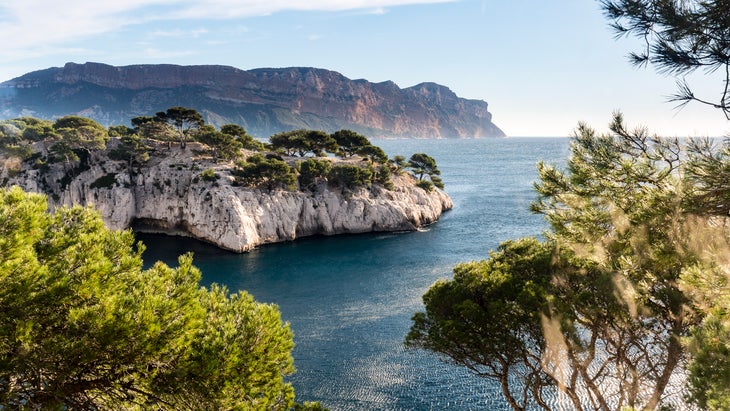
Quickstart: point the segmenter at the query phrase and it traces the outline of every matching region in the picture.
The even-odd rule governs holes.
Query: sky
[[[667,100],[675,92],[677,79],[657,74],[652,67],[638,69],[629,63],[626,55],[642,46],[635,38],[616,39],[596,0],[61,0],[0,0],[0,82],[40,69],[63,66],[67,62],[97,62],[120,66],[136,64],[227,65],[243,69],[302,66],[335,70],[350,78],[379,82],[391,80],[403,88],[430,81],[447,86],[461,97],[487,101],[494,121],[509,136],[569,136],[581,121],[604,132],[614,111],[621,111],[630,127],[646,126],[651,132],[664,136],[729,136],[730,123],[719,110],[693,103],[680,110]],[[698,96],[717,97],[724,83],[714,75],[699,72],[687,79]]]

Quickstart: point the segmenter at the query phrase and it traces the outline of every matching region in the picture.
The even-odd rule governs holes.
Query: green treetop
[[[53,128],[59,141],[54,144],[49,149],[51,156],[58,160],[69,162],[70,161],[78,161],[79,158],[77,152],[79,150],[88,152],[94,150],[99,150],[105,148],[106,143],[110,140],[106,129],[98,123],[88,118],[73,116],[66,116],[55,121]]]
[[[703,235],[712,225],[696,212],[695,191],[687,174],[687,159],[694,159],[692,145],[687,153],[677,140],[652,137],[645,129],[627,130],[620,115],[615,115],[610,134],[601,135],[582,124],[576,132],[566,170],[539,164],[538,198],[532,210],[544,215],[551,227],[544,244],[523,240],[503,244],[487,261],[456,267],[453,280],[435,283],[424,298],[426,312],[417,314],[406,343],[438,352],[484,377],[498,380],[509,403],[518,411],[532,403],[549,410],[545,395],[561,391],[576,409],[610,410],[624,408],[655,410],[676,398],[683,401],[682,386],[669,388],[672,380],[681,382],[687,360],[693,356],[690,392],[700,405],[726,404],[728,363],[719,347],[730,347],[730,322],[722,312],[730,307],[730,293],[717,291],[716,283],[730,236],[722,230]],[[682,344],[695,340],[695,348]]]
[[[298,154],[301,158],[310,153],[316,156],[324,156],[326,152],[335,152],[337,149],[337,145],[334,139],[322,131],[299,129],[275,134],[270,137],[270,143],[276,149],[283,149],[287,155],[291,155]]]
[[[157,112],[154,119],[159,123],[168,125],[173,130],[183,149],[186,147],[187,141],[191,138],[191,134],[200,129],[205,123],[203,116],[194,109],[179,106],[169,108],[164,112]]]
[[[264,144],[261,142],[255,139],[250,135],[246,131],[242,126],[234,124],[226,124],[221,127],[220,131],[224,134],[232,136],[242,144],[242,148],[249,150],[258,151],[264,151]]]
[[[336,142],[343,157],[349,157],[358,153],[363,147],[371,145],[370,141],[364,136],[351,130],[344,129],[335,132],[331,136]]]
[[[442,179],[438,177],[441,173],[437,166],[435,159],[424,153],[415,153],[410,158],[408,162],[408,166],[418,178],[420,182],[423,181],[423,177],[427,175],[433,185],[443,190],[444,186]],[[428,185],[424,186],[428,188]]]
[[[47,213],[46,198],[14,188],[0,191],[0,362],[0,409],[63,409],[86,410],[151,409],[167,410],[256,409],[288,409],[293,406],[293,389],[283,378],[294,371],[290,354],[293,346],[292,333],[275,306],[256,303],[246,292],[231,294],[217,285],[207,289],[199,287],[200,272],[192,265],[191,255],[181,256],[177,269],[158,263],[148,270],[142,270],[141,245],[135,247],[133,233],[107,230],[98,215],[90,209],[77,207]]]
[[[228,161],[229,160],[235,160],[241,156],[242,143],[233,135],[224,133],[215,129],[216,128],[210,125],[205,125],[198,131],[197,136],[198,141],[207,145],[212,149],[213,156],[216,160],[221,159]]]
[[[290,166],[285,162],[276,158],[266,158],[260,154],[256,154],[243,161],[237,162],[233,174],[239,184],[253,187],[262,185],[269,189],[282,188],[289,190],[296,189],[296,175]]]

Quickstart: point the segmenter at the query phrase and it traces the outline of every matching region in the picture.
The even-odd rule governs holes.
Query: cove
[[[292,242],[263,246],[245,254],[230,253],[190,239],[140,234],[139,238],[148,246],[144,258],[148,264],[158,259],[173,264],[179,254],[192,250],[195,263],[203,272],[203,285],[214,283],[225,284],[231,291],[246,290],[259,301],[277,304],[294,331],[296,347],[293,352],[297,372],[290,379],[295,388],[298,401],[319,401],[331,410],[432,410],[507,409],[498,387],[426,352],[405,350],[402,343],[410,326],[410,317],[422,308],[421,297],[430,285],[439,278],[450,278],[454,264],[487,258],[488,252],[504,240],[526,236],[539,236],[547,227],[541,216],[529,213],[529,204],[536,198],[532,186],[536,178],[535,164],[540,160],[560,165],[564,164],[568,151],[568,138],[506,138],[502,139],[439,140],[373,140],[391,156],[425,152],[436,159],[449,194],[454,202],[454,209],[444,214],[439,222],[417,232],[303,238]]]

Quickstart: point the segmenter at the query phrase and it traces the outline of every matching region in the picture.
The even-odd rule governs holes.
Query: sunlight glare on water
[[[454,201],[454,209],[444,214],[439,222],[421,231],[397,234],[383,233],[302,239],[288,243],[264,246],[246,254],[233,254],[190,240],[168,237],[141,235],[141,240],[149,240],[145,261],[162,260],[173,264],[177,255],[191,249],[195,254],[195,264],[203,271],[203,284],[222,283],[234,291],[247,289],[258,301],[277,304],[294,331],[296,347],[293,352],[297,372],[291,378],[299,401],[318,401],[333,410],[508,410],[497,384],[476,377],[459,367],[444,363],[430,353],[406,350],[403,345],[413,314],[422,309],[421,296],[436,279],[450,277],[453,266],[460,262],[488,258],[488,251],[507,239],[539,235],[547,228],[542,218],[529,212],[529,203],[535,199],[536,162],[540,160],[562,165],[568,154],[568,138],[509,138],[470,140],[375,140],[390,156],[425,152],[436,159],[448,193]]]

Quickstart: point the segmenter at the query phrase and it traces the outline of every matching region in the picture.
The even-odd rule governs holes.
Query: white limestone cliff
[[[377,185],[352,191],[320,185],[315,193],[306,191],[266,190],[235,186],[225,166],[190,158],[196,147],[190,145],[187,150],[175,148],[165,157],[155,157],[130,177],[125,163],[92,156],[85,167],[73,169],[57,165],[44,169],[35,169],[27,164],[0,158],[0,180],[4,186],[17,185],[29,191],[44,193],[48,196],[50,206],[91,205],[97,209],[108,226],[115,229],[136,228],[193,237],[232,251],[243,252],[262,244],[293,240],[303,236],[386,231],[409,231],[437,221],[443,212],[453,207],[451,200],[443,191],[435,190],[429,193],[414,185],[413,177],[407,175],[393,176],[394,190],[388,190]],[[200,178],[201,170],[212,167],[220,177],[214,183]]]

